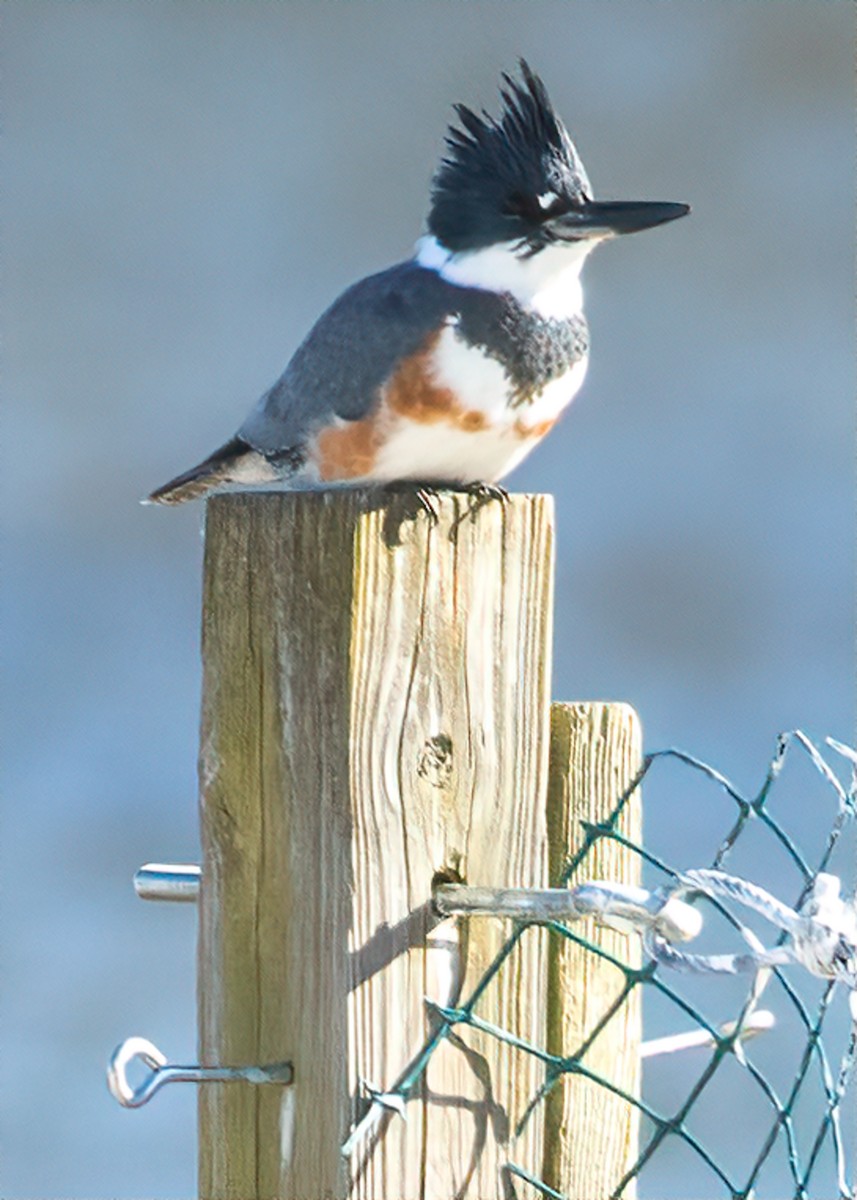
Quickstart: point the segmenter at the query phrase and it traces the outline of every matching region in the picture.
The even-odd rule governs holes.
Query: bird
[[[432,180],[426,233],[418,240],[413,257],[352,284],[323,313],[295,352],[279,379],[263,395],[233,437],[202,461],[153,491],[146,502],[173,505],[224,490],[382,485],[445,488],[495,488],[554,426],[582,385],[590,354],[579,273],[590,251],[603,241],[666,223],[690,212],[687,203],[597,200],[577,150],[540,77],[521,58],[518,76],[503,72],[498,117],[458,104],[445,140],[446,149]]]

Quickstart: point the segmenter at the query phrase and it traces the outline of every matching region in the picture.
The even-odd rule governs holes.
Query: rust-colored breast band
[[[433,357],[442,331],[438,330],[427,339],[416,353],[404,359],[386,387],[385,400],[391,411],[419,424],[431,424],[443,422],[468,432],[476,432],[488,428],[486,415],[477,410],[464,410],[452,389],[437,385],[433,377]]]

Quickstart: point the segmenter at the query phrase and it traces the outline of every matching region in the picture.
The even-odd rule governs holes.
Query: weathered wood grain
[[[360,1081],[390,1088],[431,1029],[423,997],[450,1003],[467,994],[510,931],[492,918],[433,926],[428,901],[436,872],[483,884],[531,885],[544,882],[552,573],[552,510],[549,498],[517,496],[477,507],[468,496],[442,495],[436,524],[409,497],[345,492],[221,496],[208,502],[203,631],[204,685],[200,766],[203,857],[200,902],[199,1007],[201,1061],[233,1064],[293,1060],[296,1082],[291,1089],[213,1085],[200,1091],[200,1193],[211,1200],[314,1199],[351,1195],[368,1200],[499,1197],[508,1132],[541,1077],[537,1062],[469,1029],[441,1044],[404,1120],[386,1119],[346,1162],[338,1149],[366,1105]],[[545,935],[531,931],[479,1005],[479,1015],[544,1044]],[[515,1146],[515,1160],[538,1172],[542,1147],[538,1119]]]
[[[604,822],[641,767],[641,732],[638,717],[627,704],[594,703],[552,704],[548,818],[550,878],[555,883],[567,861],[584,840],[580,822]],[[546,1100],[544,1180],[570,1200],[606,1200],[637,1156],[638,1112],[606,1088],[577,1074],[565,1075]],[[592,952],[554,936],[549,948],[548,1050],[560,1056],[575,1054],[622,991],[624,974]],[[641,1021],[640,992],[636,988],[583,1056],[583,1064],[632,1095],[639,1095]],[[640,859],[611,839],[599,838],[568,883],[595,879],[640,883]],[[635,939],[597,926],[589,919],[574,928],[588,940],[629,965],[639,965],[639,949]],[[618,831],[638,844],[641,837],[641,802],[638,788],[620,819]],[[622,1193],[631,1200],[634,1186]]]

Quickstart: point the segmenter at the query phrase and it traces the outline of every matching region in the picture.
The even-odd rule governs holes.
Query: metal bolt
[[[201,867],[191,864],[173,864],[149,863],[142,866],[134,875],[134,885],[136,893],[141,899],[177,902],[194,902],[198,901],[201,875]]]

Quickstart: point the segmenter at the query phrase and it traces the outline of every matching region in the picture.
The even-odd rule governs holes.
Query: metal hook
[[[600,923],[624,933],[653,930],[669,941],[690,941],[700,933],[703,919],[700,912],[665,889],[652,891],[630,884],[595,880],[569,888],[526,888],[484,887],[445,883],[437,885],[433,892],[433,905],[442,916],[469,916],[486,915],[533,921],[565,920],[571,922],[590,915]]]
[[[161,1051],[149,1040],[139,1036],[131,1036],[119,1045],[110,1057],[107,1073],[108,1088],[118,1103],[127,1108],[137,1108],[147,1103],[159,1088],[168,1083],[177,1082],[191,1082],[196,1083],[241,1081],[255,1085],[270,1084],[288,1085],[293,1082],[294,1072],[291,1062],[282,1062],[266,1066],[226,1067],[206,1067],[198,1065],[170,1065]],[[149,1068],[149,1073],[138,1086],[133,1087],[128,1080],[127,1068],[137,1058]]]

